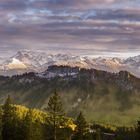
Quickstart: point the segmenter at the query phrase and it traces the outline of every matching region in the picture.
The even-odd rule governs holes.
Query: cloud
[[[116,8],[131,8],[135,9],[140,7],[140,3],[139,0],[120,0],[25,0],[0,0],[0,8],[3,10],[21,10],[29,8],[38,8],[61,9],[68,9],[66,8],[75,9],[82,9],[99,8],[107,8],[111,7]]]
[[[120,50],[123,52],[140,52],[140,46],[139,48],[140,40],[139,38],[140,34],[140,4],[138,0],[98,0],[25,0],[0,0],[0,14],[1,18],[0,23],[0,52],[12,50],[13,52],[17,50],[24,49],[37,49],[48,50],[56,52],[61,51],[69,52],[86,53],[91,53],[112,52],[119,52]]]
[[[23,0],[0,0],[0,9],[3,10],[22,10],[26,8],[28,3],[27,3]]]

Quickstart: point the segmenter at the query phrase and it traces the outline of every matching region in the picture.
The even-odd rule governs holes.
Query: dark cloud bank
[[[18,50],[27,49],[36,49],[49,51],[53,52],[57,52],[59,51],[84,54],[101,54],[109,52],[109,53],[125,53],[130,55],[133,54],[140,54],[140,4],[139,0],[85,0],[0,0],[0,18],[1,16],[0,25],[0,53],[9,54],[8,52],[14,52]]]

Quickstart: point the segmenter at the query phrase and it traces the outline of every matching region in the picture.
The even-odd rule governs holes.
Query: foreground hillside
[[[49,98],[54,90],[56,90],[60,93],[64,107],[68,116],[75,117],[80,109],[83,111],[88,121],[107,122],[115,124],[121,124],[123,125],[134,124],[136,120],[140,115],[140,112],[137,110],[140,110],[140,80],[129,73],[123,71],[115,74],[97,70],[92,69],[90,70],[75,68],[60,66],[50,66],[46,72],[38,74],[34,73],[30,73],[17,76],[10,77],[6,77],[0,76],[0,101],[2,104],[6,96],[10,94],[13,98],[15,103],[25,105],[29,107],[42,109],[45,108]]]
[[[63,108],[63,104],[62,103],[61,98],[57,92],[54,92],[54,93],[49,99],[47,106],[43,111],[36,109],[31,109],[24,106],[18,105],[13,104],[9,95],[4,104],[0,106],[0,140],[139,140],[140,134],[140,121],[138,120],[137,119],[137,124],[132,126],[115,126],[115,125],[96,123],[98,122],[91,123],[87,122],[82,112],[79,112],[76,118],[74,119],[67,117]]]

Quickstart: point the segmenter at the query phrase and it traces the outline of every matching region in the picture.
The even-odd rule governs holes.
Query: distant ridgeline
[[[14,103],[18,104],[25,105],[32,108],[44,109],[50,97],[55,89],[57,90],[62,98],[62,101],[67,115],[74,118],[81,109],[87,119],[89,122],[95,121],[105,123],[112,123],[118,125],[133,125],[140,116],[140,79],[134,76],[126,71],[122,71],[118,73],[111,73],[104,71],[93,69],[85,69],[76,67],[62,66],[50,66],[47,70],[41,73],[26,73],[22,75],[18,75],[10,77],[6,77],[2,76],[0,78],[0,103],[3,103],[8,94],[13,98]]]

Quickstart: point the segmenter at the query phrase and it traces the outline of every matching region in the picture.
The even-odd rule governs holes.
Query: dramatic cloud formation
[[[88,55],[108,53],[110,54],[123,53],[131,55],[132,54],[140,54],[140,0],[0,0],[0,18],[1,16],[0,25],[0,54],[5,55],[23,49],[44,50],[56,53],[57,52],[63,52],[78,53]]]

